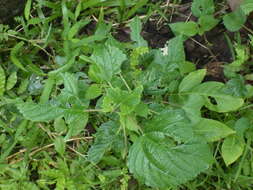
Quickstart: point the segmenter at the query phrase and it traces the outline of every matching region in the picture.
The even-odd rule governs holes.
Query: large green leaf
[[[235,133],[235,131],[234,131],[224,124],[218,121],[210,119],[202,118],[200,122],[195,126],[195,131],[200,134],[205,136],[206,140],[210,142],[217,141],[227,136]]]
[[[17,106],[19,110],[23,115],[26,119],[33,121],[50,121],[55,119],[63,115],[66,110],[62,108],[52,105],[48,103],[42,104],[38,104],[31,102],[27,102],[25,103],[21,103],[17,104]]]
[[[122,62],[126,60],[126,55],[119,49],[118,48],[106,43],[105,45],[97,45],[94,49],[94,51],[91,57],[90,56],[91,60],[96,64],[90,69],[93,69],[89,71],[92,72],[98,79],[106,81],[111,81],[113,75],[120,73],[120,69]]]
[[[217,82],[207,82],[200,84],[198,87],[194,88],[190,94],[192,93],[203,97],[205,100],[205,106],[209,109],[218,112],[225,112],[234,111],[241,107],[243,105],[244,101],[242,98],[232,96],[228,94],[226,94],[220,89],[223,89],[224,85],[223,83]]]
[[[183,110],[169,110],[156,116],[153,120],[149,121],[145,127],[144,135],[138,138],[134,143],[130,149],[128,160],[128,165],[130,170],[136,178],[147,185],[154,187],[159,187],[163,188],[180,185],[197,176],[201,172],[202,172],[208,168],[212,162],[212,155],[208,146],[203,139],[197,137],[189,124],[189,120],[185,116]]]

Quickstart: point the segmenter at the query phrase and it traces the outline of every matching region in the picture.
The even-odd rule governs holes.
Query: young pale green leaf
[[[29,20],[30,12],[31,10],[32,0],[27,0],[24,11],[24,15],[26,20]]]
[[[241,45],[236,44],[234,47],[235,47],[236,55],[236,59],[231,63],[227,65],[225,65],[224,69],[224,73],[227,78],[239,78],[236,73],[244,69],[244,65],[249,58],[250,56],[249,50],[247,46]]]
[[[221,150],[222,154],[222,156],[226,165],[227,166],[228,166],[236,161],[242,154],[244,149],[245,143],[239,138],[235,135],[230,135],[232,136],[227,137],[223,142]]]
[[[162,188],[166,188],[179,185],[192,179],[209,167],[212,162],[212,156],[209,148],[203,139],[201,141],[194,133],[187,119],[186,119],[182,110],[169,110],[158,115],[152,120],[147,122],[147,126],[145,128],[144,135],[138,138],[134,143],[130,149],[128,159],[128,165],[131,173],[141,182],[153,187]]]
[[[17,107],[26,119],[33,121],[41,121],[41,122],[45,121],[45,122],[53,120],[63,115],[66,110],[62,108],[58,107],[55,106],[48,103],[42,104],[38,104],[31,102],[27,102],[25,103],[21,103],[17,104]]]
[[[111,81],[113,75],[118,74],[120,71],[120,69],[122,62],[126,60],[126,56],[121,50],[116,47],[112,46],[108,44],[104,44],[106,45],[99,45],[96,47],[95,48],[93,53],[91,57],[90,56],[91,59],[94,63],[96,67],[96,72],[93,71],[94,75],[98,78],[105,81]]]
[[[62,156],[63,156],[65,152],[66,144],[63,137],[57,137],[54,141],[55,150]]]
[[[56,118],[54,121],[54,125],[53,123],[54,128],[57,133],[64,133],[66,131],[67,127],[65,122],[63,118],[62,117],[58,117],[60,118]]]
[[[215,11],[215,7],[213,1],[214,0],[193,0],[192,6],[191,9],[194,16],[199,17],[203,16],[204,15],[212,15]]]
[[[11,73],[11,74],[8,78],[6,84],[6,90],[10,90],[14,87],[17,82],[17,72],[15,72]]]
[[[125,128],[131,131],[133,131],[138,132],[140,128],[140,127],[137,122],[136,117],[131,115],[121,115],[120,118],[121,125]]]
[[[4,70],[0,65],[0,97],[4,94],[5,90],[5,84],[6,78]]]
[[[94,99],[101,95],[102,92],[101,87],[100,85],[96,84],[92,84],[87,90],[86,95],[85,93],[85,98],[91,100],[89,99]]]
[[[192,21],[188,21],[190,22],[177,22],[169,25],[171,29],[176,36],[181,35],[183,35],[189,37],[193,36],[197,34],[199,29],[198,26],[198,24]]]
[[[110,122],[105,123],[99,127],[97,132],[95,136],[95,141],[93,145],[91,147],[88,152],[88,160],[94,163],[98,163],[101,159],[105,153],[107,151],[111,149],[112,145],[116,140],[117,142],[117,131],[119,130],[119,126],[117,123],[113,122],[110,121]]]
[[[136,42],[137,47],[147,47],[148,45],[146,41],[145,41],[141,35],[142,28],[142,24],[140,19],[137,16],[135,17],[134,18],[130,24],[131,33],[130,34],[132,40]]]
[[[185,92],[189,91],[193,88],[199,85],[203,80],[206,74],[206,69],[199,69],[199,70],[189,73],[182,81],[179,86],[179,92]]]
[[[81,12],[82,8],[82,6],[83,2],[79,2],[75,10],[75,19],[76,21]]]
[[[217,141],[227,136],[235,133],[236,132],[224,124],[218,121],[210,119],[202,118],[200,122],[195,126],[195,131],[199,134],[203,135],[208,140],[206,141],[212,142]]]
[[[238,31],[243,26],[247,19],[246,15],[245,14],[242,10],[241,8],[237,8],[236,10],[224,16],[223,19],[224,24],[227,29],[232,32]]]

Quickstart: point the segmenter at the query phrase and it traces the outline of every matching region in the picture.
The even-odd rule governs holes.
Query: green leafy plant
[[[221,15],[216,16],[216,4],[212,1],[194,0],[191,5],[191,10],[197,21],[178,22],[169,24],[174,36],[169,39],[163,49],[151,48],[142,35],[142,20],[136,15],[141,7],[145,14],[156,6],[150,1],[112,0],[79,2],[65,1],[43,1],[27,1],[24,12],[24,18],[20,17],[16,19],[22,29],[17,28],[13,31],[8,25],[0,25],[0,48],[4,47],[0,68],[0,189],[96,189],[107,190],[194,189],[227,188],[234,187],[240,189],[252,187],[252,107],[253,87],[249,81],[253,81],[250,70],[252,62],[252,35],[248,38],[249,44],[243,44],[239,41],[231,45],[236,55],[232,62],[224,65],[224,81],[207,81],[208,69],[197,69],[195,63],[188,61],[185,51],[186,40],[196,35],[205,38],[205,32],[210,31],[220,23]],[[236,31],[243,26],[247,16],[252,10],[252,3],[246,0],[237,10],[222,17],[227,30]],[[120,23],[130,28],[129,41],[123,43],[115,38],[115,27]],[[117,15],[115,21],[110,17]]]

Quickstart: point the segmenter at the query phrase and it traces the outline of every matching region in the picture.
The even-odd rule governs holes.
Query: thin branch
[[[31,157],[37,153],[52,147],[54,146],[54,143],[52,143],[47,145],[46,145],[42,147],[37,147],[33,148],[31,154],[30,152],[29,157]],[[93,137],[79,137],[75,138],[69,139],[65,141],[66,143],[76,141],[83,140],[88,142],[88,141],[93,139]],[[15,157],[28,151],[28,149],[22,149],[22,150],[7,157],[6,160],[9,161]],[[19,162],[23,160],[25,158],[21,158],[10,162],[10,164],[14,164]]]

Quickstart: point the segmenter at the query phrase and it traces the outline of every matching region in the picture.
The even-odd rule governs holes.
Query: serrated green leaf
[[[96,84],[92,84],[87,90],[86,95],[85,93],[85,98],[91,100],[89,99],[94,99],[101,95],[102,92],[101,87],[100,85]]]
[[[120,69],[122,62],[126,60],[126,56],[121,50],[116,47],[112,46],[108,44],[104,44],[106,45],[100,45],[96,46],[92,55],[90,58],[94,63],[96,67],[96,72],[93,71],[94,75],[99,79],[106,81],[111,81],[113,75],[120,73]],[[94,67],[89,68],[92,69],[90,68],[95,69]]]
[[[207,140],[207,141],[212,142],[217,141],[227,136],[235,133],[236,132],[224,124],[218,121],[210,119],[202,118],[200,122],[197,124],[196,125],[194,129],[199,134],[204,135]]]
[[[18,89],[18,92],[16,93],[21,94],[25,92],[26,92],[27,88],[29,84],[29,82],[28,78],[26,78],[22,80],[20,85]]]
[[[136,88],[131,92],[119,89],[119,88],[108,89],[107,92],[107,93],[103,101],[102,107],[106,112],[111,111],[115,108],[120,106],[121,114],[127,115],[134,111],[135,107],[140,103],[141,95],[144,87],[140,86]]]
[[[136,117],[131,115],[121,115],[120,118],[121,125],[125,127],[127,129],[131,131],[133,131],[138,132],[140,128],[140,127],[137,122]]]
[[[67,113],[68,115],[68,116],[71,121],[69,123],[69,130],[67,134],[68,137],[75,136],[79,134],[84,130],[88,121],[88,117],[89,117],[88,113],[86,113],[82,110],[76,111],[71,111],[71,110]]]
[[[17,104],[17,108],[19,109],[20,113],[22,113],[25,118],[32,121],[45,121],[45,122],[53,120],[63,115],[66,110],[62,108],[52,105],[48,103],[42,104],[38,104],[31,102],[27,102],[25,103],[21,103]]]
[[[101,159],[105,153],[106,151],[110,150],[114,142],[117,141],[117,132],[119,128],[119,126],[117,123],[113,122],[110,121],[110,122],[105,123],[99,127],[99,128],[95,136],[95,141],[93,145],[91,147],[88,152],[88,160],[94,163],[98,163]]]
[[[230,135],[232,136],[227,137],[223,142],[221,149],[222,156],[226,165],[227,166],[228,166],[236,161],[242,154],[244,149],[245,143],[239,138],[235,135]]]
[[[179,87],[179,92],[186,92],[190,90],[200,84],[203,80],[206,74],[206,70],[205,69],[201,69],[190,73],[185,77],[184,78],[180,84]]]
[[[154,187],[166,188],[179,185],[197,176],[201,172],[207,169],[212,162],[212,158],[210,150],[207,144],[196,136],[195,135],[191,127],[182,110],[171,110],[160,114],[152,120],[148,122],[148,126],[145,127],[144,135],[138,138],[130,148],[128,160],[128,165],[131,173],[133,173],[136,178],[147,185]]]
[[[11,73],[11,74],[8,78],[6,84],[6,90],[10,90],[14,87],[17,82],[17,72],[15,72]]]
[[[245,14],[241,9],[242,8],[237,8],[236,10],[224,16],[223,19],[224,24],[227,29],[232,32],[238,31],[243,26],[247,19],[246,15]]]
[[[148,105],[142,102],[141,102],[135,107],[135,111],[136,115],[141,116],[146,118],[147,117],[149,112]]]
[[[148,45],[146,41],[145,41],[141,35],[142,28],[142,24],[141,21],[137,15],[135,18],[134,16],[134,18],[130,24],[131,33],[130,34],[132,40],[136,42],[137,47],[147,47]]]
[[[192,21],[188,21],[190,22],[177,22],[169,25],[171,29],[176,36],[180,35],[184,35],[188,37],[190,37],[196,35],[198,32],[198,24]]]
[[[5,82],[6,78],[4,70],[0,65],[0,97],[4,94],[5,90]]]

